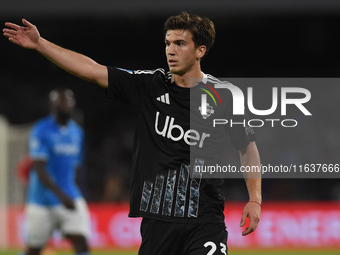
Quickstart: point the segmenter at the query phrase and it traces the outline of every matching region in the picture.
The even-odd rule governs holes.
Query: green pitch
[[[284,255],[307,255],[305,254],[312,255],[340,255],[340,250],[307,250],[309,249],[303,250],[296,250],[292,249],[284,250],[276,250],[272,249],[268,250],[260,250],[258,249],[252,250],[229,250],[228,255]],[[101,251],[97,251],[93,250],[91,255],[137,255],[137,251]],[[19,250],[0,250],[0,255],[18,255]],[[54,251],[54,255],[74,255],[74,253],[67,251]]]

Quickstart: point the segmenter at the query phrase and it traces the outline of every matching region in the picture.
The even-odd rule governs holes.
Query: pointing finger
[[[20,26],[16,24],[10,22],[6,22],[5,25],[6,26],[13,29],[17,30],[20,29]]]
[[[13,35],[15,36],[17,33],[17,31],[10,29],[5,29],[7,28],[3,29],[4,36],[6,34],[10,35],[8,34]]]

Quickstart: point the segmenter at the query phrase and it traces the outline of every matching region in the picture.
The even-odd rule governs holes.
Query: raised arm
[[[245,224],[247,216],[249,219],[249,227],[244,231],[242,233],[243,236],[248,235],[256,229],[260,219],[262,198],[261,189],[261,172],[244,172],[244,176],[248,191],[249,197],[249,201],[244,207],[240,225],[242,228]],[[255,142],[251,142],[248,146],[240,150],[240,155],[241,165],[245,167],[249,166],[249,167],[253,166],[256,169],[260,169],[260,158],[258,150]]]
[[[41,37],[36,26],[24,19],[22,21],[24,26],[20,26],[16,24],[8,22],[4,24],[8,27],[3,29],[3,33],[5,37],[8,37],[9,41],[27,49],[35,50],[66,71],[80,78],[96,83],[105,88],[108,88],[108,74],[106,66],[101,65],[90,58],[86,56],[61,47],[52,43]]]

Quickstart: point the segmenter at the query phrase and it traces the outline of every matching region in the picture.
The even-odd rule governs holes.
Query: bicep
[[[48,141],[47,143],[46,138],[43,131],[43,128],[37,127],[39,128],[34,127],[31,133],[29,141],[29,153],[30,157],[34,160],[47,160],[49,156]]]
[[[99,85],[104,88],[108,88],[108,70],[106,66],[98,64],[96,64],[93,69],[93,77],[94,82],[95,82]]]
[[[33,166],[38,176],[41,181],[44,181],[43,178],[44,180],[46,175],[47,177],[46,168],[46,161],[44,160],[37,159],[33,161]]]

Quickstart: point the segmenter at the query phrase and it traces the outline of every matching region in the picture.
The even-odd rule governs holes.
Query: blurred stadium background
[[[202,70],[217,77],[294,77],[335,78],[340,74],[340,58],[338,30],[340,23],[340,2],[333,0],[320,0],[302,1],[284,0],[172,1],[112,1],[106,0],[48,1],[0,0],[0,24],[10,21],[19,23],[23,17],[37,25],[42,36],[64,47],[86,54],[100,63],[130,69],[151,69],[166,66],[163,37],[163,24],[168,16],[175,15],[184,10],[210,17],[215,23],[217,34],[215,45],[202,63]],[[27,151],[27,138],[32,123],[49,112],[45,95],[53,88],[60,85],[70,87],[75,93],[77,101],[76,120],[84,126],[86,137],[86,155],[82,175],[81,189],[90,205],[93,229],[91,243],[94,251],[113,254],[133,254],[140,241],[138,225],[140,220],[127,218],[134,116],[130,109],[106,99],[104,89],[73,77],[52,64],[37,53],[19,48],[2,37],[0,41],[1,54],[0,85],[0,254],[11,254],[22,246],[23,205],[25,200],[25,185],[17,174],[17,165]],[[263,179],[263,212],[259,229],[249,237],[244,238],[240,236],[241,231],[237,225],[241,216],[242,206],[247,199],[247,194],[243,179],[226,180],[222,190],[226,200],[226,220],[230,235],[230,254],[243,254],[252,249],[252,254],[281,254],[280,250],[288,249],[288,254],[340,254],[340,178],[324,179],[307,178],[301,179]],[[333,164],[340,163],[339,100],[340,88],[336,79],[331,83],[312,87],[304,86],[312,92],[312,99],[308,107],[314,115],[294,130],[272,129],[256,129],[258,145],[263,163],[282,164],[322,163]],[[57,232],[49,244],[53,252],[67,249]],[[116,252],[126,250],[131,253]]]

